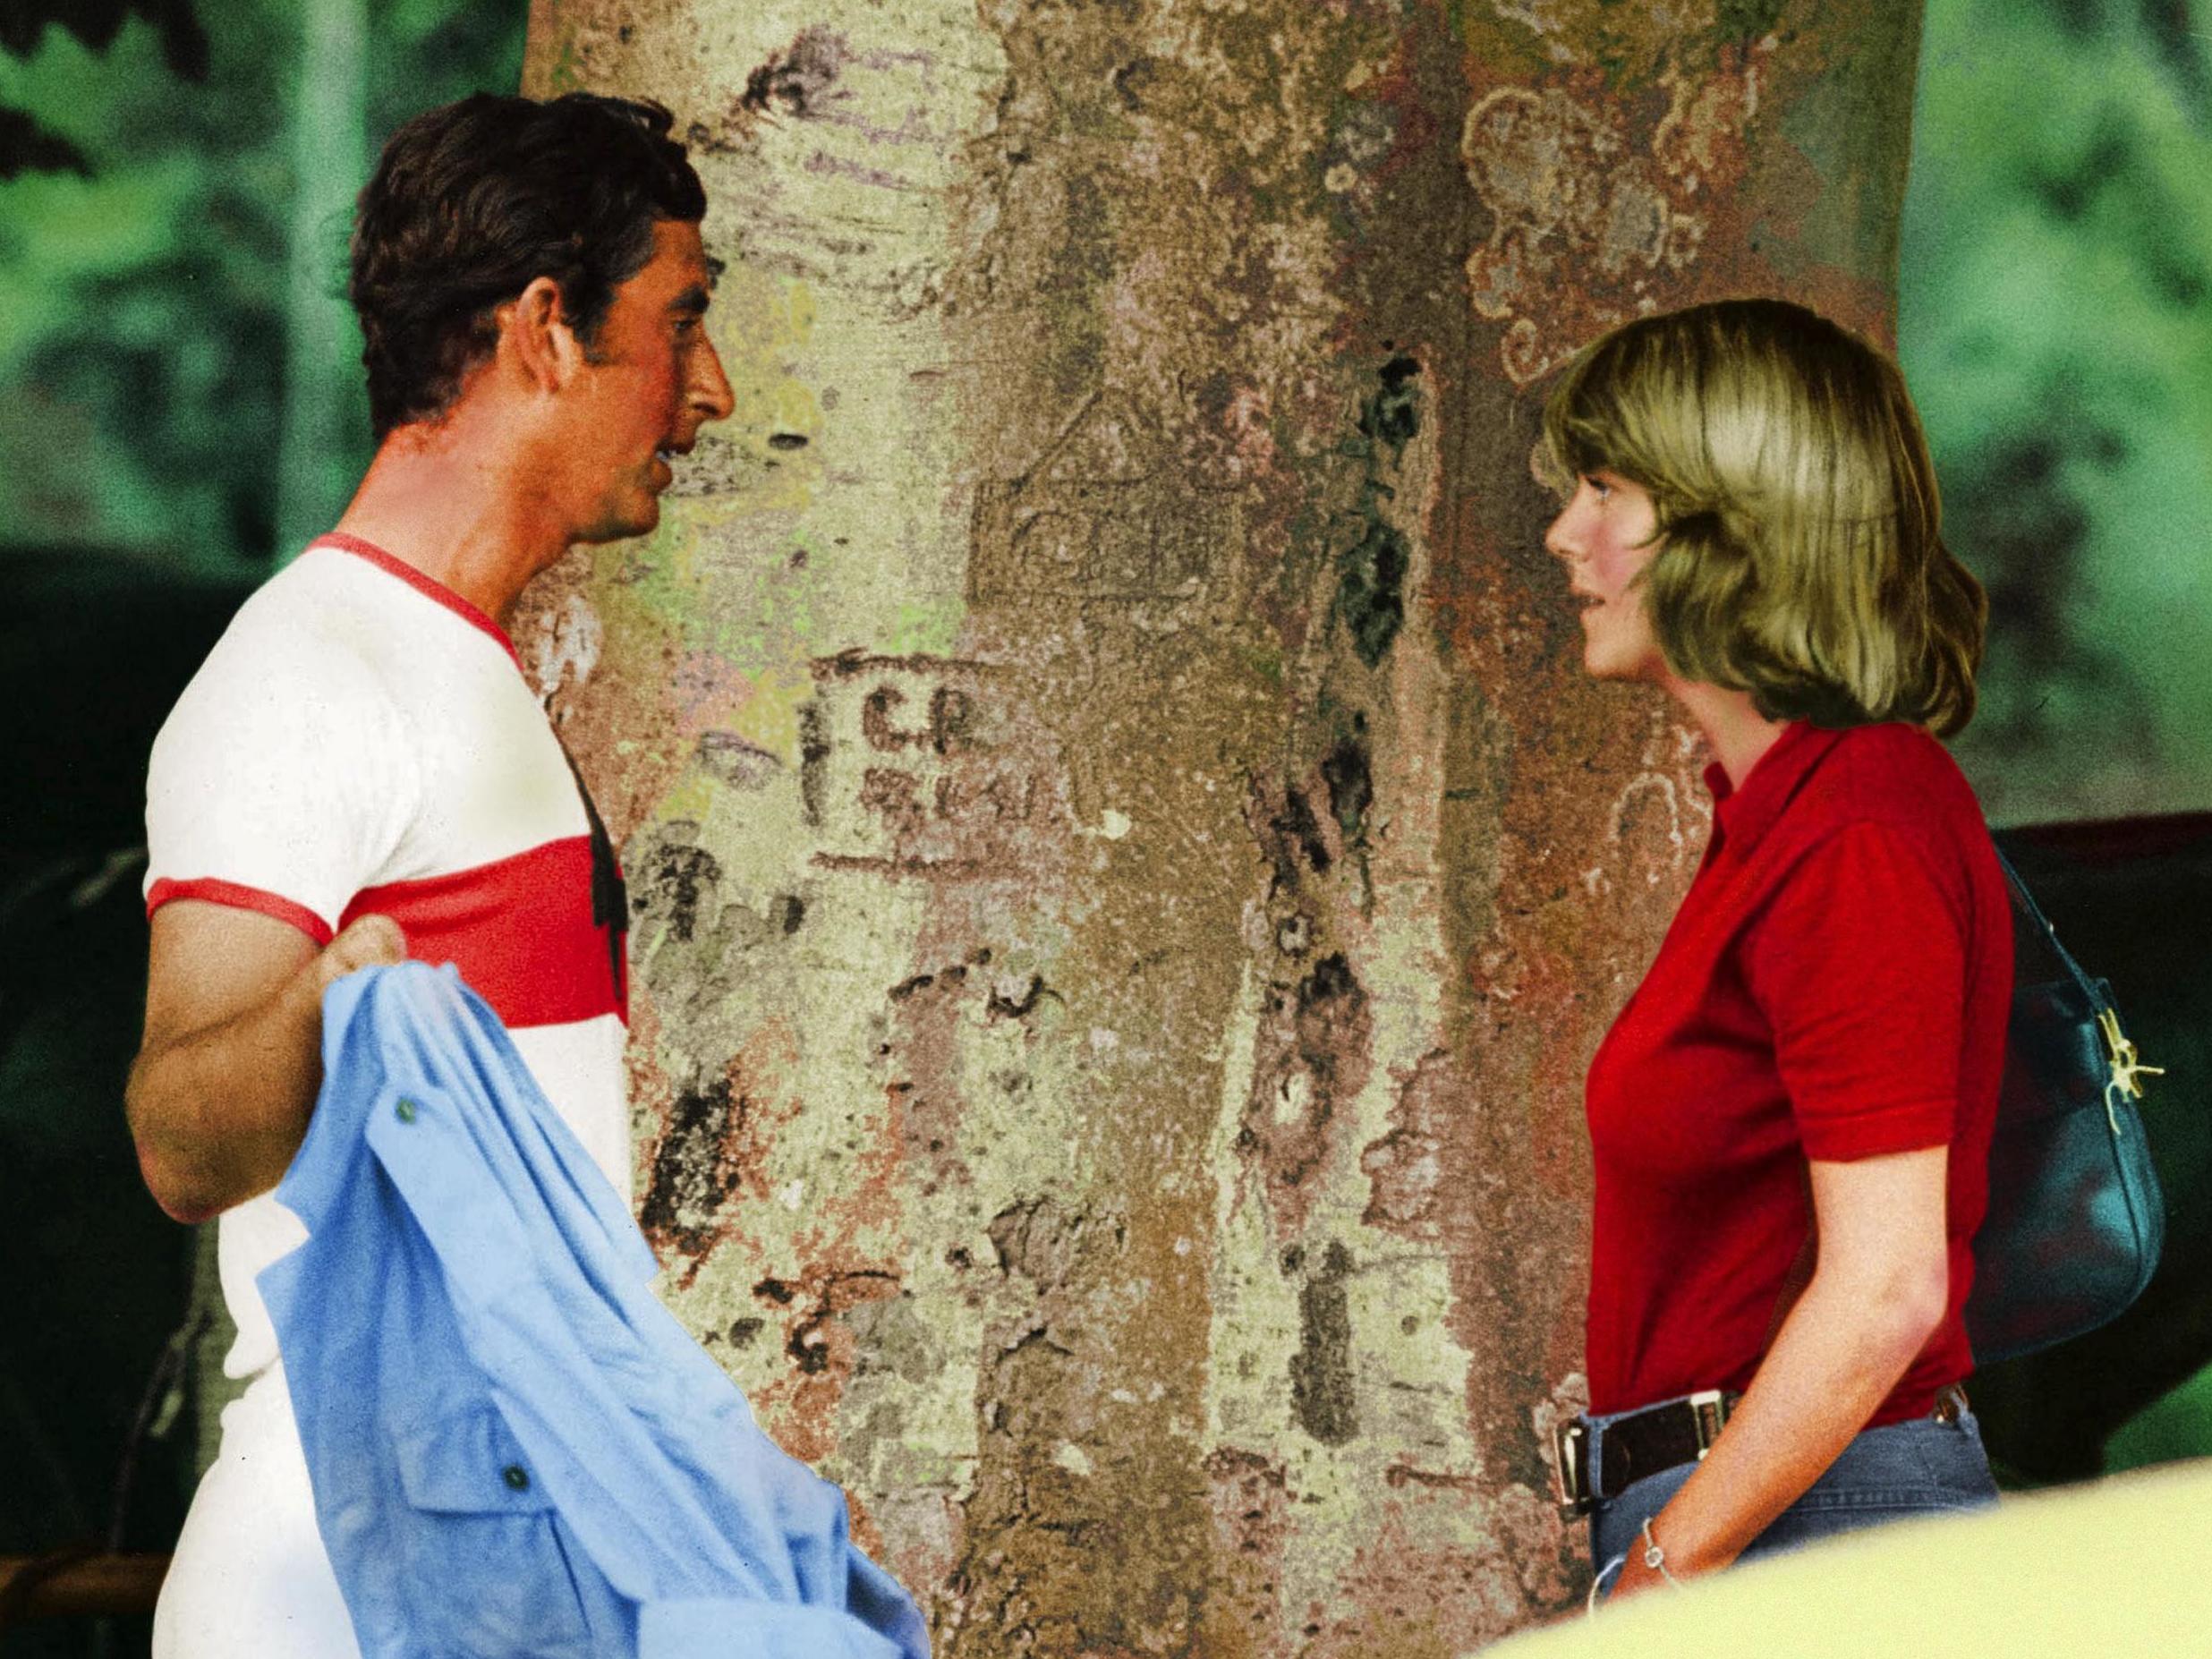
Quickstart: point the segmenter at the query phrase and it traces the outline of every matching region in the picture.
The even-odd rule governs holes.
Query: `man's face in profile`
[[[673,481],[669,456],[689,452],[702,424],[727,417],[733,406],[731,389],[703,323],[711,295],[712,274],[696,224],[662,219],[653,225],[654,252],[646,265],[617,287],[580,374],[563,395],[572,400],[556,489],[568,502],[573,541],[599,542],[649,532],[659,523],[659,494]]]

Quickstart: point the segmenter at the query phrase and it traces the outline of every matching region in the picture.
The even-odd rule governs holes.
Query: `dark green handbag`
[[[1977,1365],[1983,1365],[2047,1348],[2109,1323],[2139,1297],[2157,1264],[2165,1231],[2165,1209],[2136,1103],[2142,1097],[2139,1076],[2161,1071],[2141,1064],[2121,1028],[2107,982],[2089,979],[2063,946],[2015,870],[1998,854],[2020,915],[2048,946],[2064,969],[2064,978],[2016,987],[2008,1031],[2008,1051],[1990,1156],[1988,1211],[1974,1241],[1975,1279],[1963,1315]]]

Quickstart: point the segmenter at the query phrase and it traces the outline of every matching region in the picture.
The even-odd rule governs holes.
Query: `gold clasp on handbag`
[[[2141,1076],[2163,1076],[2165,1068],[2140,1064],[2134,1044],[2123,1033],[2115,1009],[2106,1008],[2097,1013],[2097,1023],[2106,1044],[2111,1075],[2105,1092],[2108,1119],[2114,1134],[2121,1130],[2114,1106],[2114,1091],[2120,1091],[2131,1100],[2143,1099],[2143,1092],[2138,1079]]]

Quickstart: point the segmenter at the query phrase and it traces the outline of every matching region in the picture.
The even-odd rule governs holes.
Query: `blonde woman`
[[[1587,1497],[1599,1587],[1621,1596],[1892,1517],[1980,1506],[1996,1494],[1961,1385],[1972,1365],[1962,1323],[2001,1068],[2012,966],[2008,895],[1974,795],[1939,742],[1970,717],[1986,607],[1980,588],[1942,545],[1934,472],[1900,372],[1883,354],[1813,312],[1782,302],[1738,300],[1637,320],[1598,340],[1566,370],[1545,410],[1543,453],[1563,478],[1566,504],[1544,538],[1582,606],[1583,664],[1593,676],[1658,686],[1705,735],[1715,812],[1703,863],[1655,961],[1595,1057],[1586,1093],[1596,1181],[1587,1338],[1592,1410],[1561,1438],[1563,1473]]]

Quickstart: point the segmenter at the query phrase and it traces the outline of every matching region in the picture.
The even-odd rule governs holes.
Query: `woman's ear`
[[[583,349],[566,319],[558,285],[549,276],[535,277],[515,299],[500,307],[495,314],[500,332],[500,346],[535,388],[550,393],[565,386],[583,361]]]

